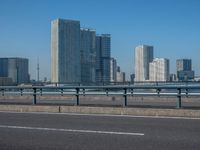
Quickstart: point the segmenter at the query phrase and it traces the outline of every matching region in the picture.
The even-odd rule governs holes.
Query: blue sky
[[[24,57],[29,58],[30,64],[30,72],[32,80],[36,78],[37,57],[39,57],[40,63],[40,78],[48,77],[50,80],[50,64],[51,52],[50,45],[51,38],[50,34],[51,24],[51,20],[58,18],[80,20],[82,27],[90,27],[96,29],[97,34],[106,33],[111,34],[111,52],[112,57],[116,58],[121,70],[126,72],[128,77],[134,70],[134,48],[140,44],[154,45],[154,57],[162,57],[170,59],[170,67],[171,73],[176,73],[176,59],[183,58],[190,58],[193,62],[193,68],[196,72],[196,75],[200,75],[200,1],[198,0],[0,0],[0,57]]]

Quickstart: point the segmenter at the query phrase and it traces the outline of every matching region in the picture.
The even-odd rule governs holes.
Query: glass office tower
[[[111,39],[110,34],[103,34],[101,35],[97,35],[96,38],[96,82],[110,82],[110,63],[111,47]]]
[[[29,78],[29,64],[28,59],[24,58],[0,58],[0,77],[7,77],[11,78],[13,83],[18,84],[25,83],[29,83],[30,79]]]
[[[81,32],[80,45],[81,63],[81,82],[83,83],[87,83],[87,84],[96,82],[95,81],[96,67],[95,65],[96,61],[96,49],[95,45],[96,35],[96,31],[91,29],[83,28],[82,27]]]
[[[52,82],[59,82],[66,83],[80,82],[81,80],[80,49],[80,23],[81,22],[72,20],[56,19],[51,22],[51,77]]]

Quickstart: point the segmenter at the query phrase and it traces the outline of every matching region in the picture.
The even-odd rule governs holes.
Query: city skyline
[[[156,0],[149,2],[143,0],[139,1],[135,0],[127,0],[123,2],[119,1],[102,1],[96,2],[88,0],[84,1],[59,1],[61,2],[48,1],[48,3],[44,1],[29,1],[21,0],[17,1],[11,0],[1,0],[0,5],[0,27],[0,57],[24,57],[29,59],[31,79],[37,79],[37,59],[39,56],[40,64],[40,80],[47,76],[50,80],[50,59],[51,55],[50,42],[50,21],[56,18],[61,18],[79,20],[83,23],[83,27],[87,26],[98,29],[98,33],[108,33],[112,35],[111,57],[115,58],[122,69],[126,73],[128,78],[134,71],[134,61],[133,56],[135,46],[142,44],[153,45],[155,50],[154,57],[164,57],[170,59],[171,73],[176,73],[176,60],[184,58],[192,59],[193,63],[193,69],[196,75],[200,75],[200,65],[198,57],[200,53],[198,44],[200,37],[200,21],[198,18],[200,11],[199,7],[200,3],[198,0],[194,0],[189,2],[185,0],[171,0],[163,2]]]

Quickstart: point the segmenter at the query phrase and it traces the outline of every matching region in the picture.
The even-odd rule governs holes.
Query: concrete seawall
[[[191,117],[200,118],[200,110],[186,109],[164,109],[140,108],[129,108],[109,107],[96,107],[76,106],[50,106],[44,105],[46,106],[36,105],[0,105],[0,111],[4,111],[21,112],[40,112],[59,113],[73,113],[92,114],[102,114],[121,115],[125,115],[144,116],[160,116],[179,117]]]

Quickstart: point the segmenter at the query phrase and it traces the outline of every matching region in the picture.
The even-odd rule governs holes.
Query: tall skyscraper
[[[96,42],[96,31],[94,30],[83,28],[81,30],[80,48],[81,56],[81,81],[82,83],[86,83],[95,82],[96,66],[95,67],[96,61],[96,46],[95,48]]]
[[[52,82],[80,82],[81,80],[81,74],[80,43],[80,23],[81,22],[72,20],[56,19],[51,22],[51,70],[51,74]]]
[[[153,46],[144,45],[140,45],[135,48],[135,81],[144,81],[149,80],[149,63],[153,61]]]
[[[110,61],[111,45],[111,39],[110,34],[103,34],[101,35],[97,35],[96,38],[96,82],[110,82]]]
[[[29,83],[29,68],[28,59],[24,58],[0,58],[0,77],[6,77],[11,78],[13,83],[18,84],[25,83]]]
[[[169,81],[170,77],[169,70],[169,60],[164,58],[156,58],[151,62],[149,64],[150,80],[151,81]]]
[[[177,71],[177,77],[179,81],[185,81],[194,79],[194,71],[192,71],[192,60],[190,59],[179,59],[176,61]]]
[[[117,66],[117,64],[116,59],[112,58],[110,60],[110,82],[116,82]]]

